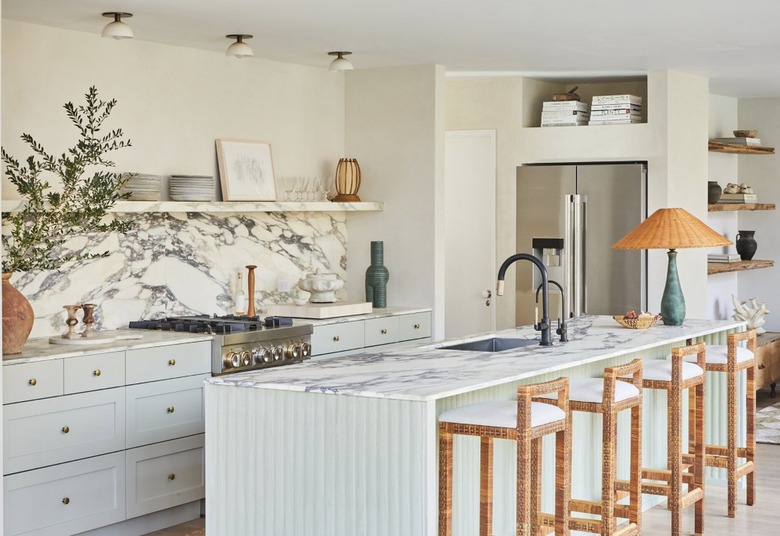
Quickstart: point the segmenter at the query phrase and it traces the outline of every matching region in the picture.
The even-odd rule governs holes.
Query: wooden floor
[[[750,507],[745,504],[745,492],[741,489],[738,498],[738,509],[736,518],[728,518],[726,514],[727,503],[725,486],[710,485],[706,488],[704,532],[707,536],[762,535],[777,535],[780,525],[780,445],[770,445],[758,444],[756,455],[757,472],[756,479],[756,504]],[[662,504],[642,514],[642,533],[657,536],[670,534],[671,515]],[[204,521],[201,519],[152,533],[146,536],[201,536],[205,534]],[[683,535],[693,535],[693,508],[687,508],[683,516]],[[768,391],[758,391],[757,404],[758,409],[780,401],[780,397],[773,399],[768,396]]]

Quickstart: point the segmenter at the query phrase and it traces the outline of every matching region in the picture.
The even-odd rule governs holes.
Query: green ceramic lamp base
[[[686,312],[685,303],[678,275],[676,264],[676,250],[672,249],[668,251],[668,265],[666,282],[661,302],[661,316],[664,324],[678,326],[683,324]]]

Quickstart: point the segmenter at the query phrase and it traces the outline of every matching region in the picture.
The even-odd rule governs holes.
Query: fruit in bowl
[[[661,317],[661,315],[654,315],[649,312],[642,312],[638,314],[633,310],[621,315],[613,316],[614,320],[623,326],[632,329],[646,329],[656,324]]]

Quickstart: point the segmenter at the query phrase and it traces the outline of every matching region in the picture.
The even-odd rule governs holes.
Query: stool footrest
[[[705,451],[707,455],[718,456],[729,456],[729,450],[727,447],[714,445],[706,445]],[[738,459],[739,458],[746,458],[747,453],[747,449],[743,447],[740,447],[736,449]]]
[[[695,504],[698,501],[704,498],[704,490],[701,488],[696,488],[691,490],[680,498],[680,505],[681,509],[684,509]]]
[[[642,478],[646,480],[656,480],[670,483],[672,479],[672,475],[671,470],[657,469],[642,469]],[[685,484],[693,484],[695,475],[684,471],[689,467],[687,466],[683,466],[681,476],[682,482]],[[628,481],[620,481],[626,483]]]
[[[736,478],[738,479],[742,478],[748,474],[754,472],[755,468],[755,465],[753,461],[750,461],[740,466],[736,470]]]

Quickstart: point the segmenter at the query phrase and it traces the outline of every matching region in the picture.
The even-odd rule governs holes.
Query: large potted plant
[[[5,164],[5,174],[18,192],[22,200],[19,210],[4,215],[2,265],[3,354],[20,353],[31,331],[34,317],[32,309],[26,298],[9,283],[14,272],[59,269],[64,263],[105,256],[109,252],[99,253],[66,250],[63,246],[70,238],[104,232],[126,232],[132,222],[105,218],[107,211],[118,200],[128,196],[120,191],[127,179],[124,175],[106,171],[115,164],[103,156],[107,153],[131,145],[130,140],[124,141],[122,129],[111,130],[101,135],[101,128],[116,104],[116,100],[104,101],[99,99],[97,90],[93,85],[85,95],[86,104],[78,105],[68,102],[63,106],[70,120],[79,132],[78,142],[59,156],[50,155],[30,134],[22,134],[21,138],[33,152],[23,164],[2,149],[2,159]],[[48,181],[53,175],[58,180],[54,185]]]

